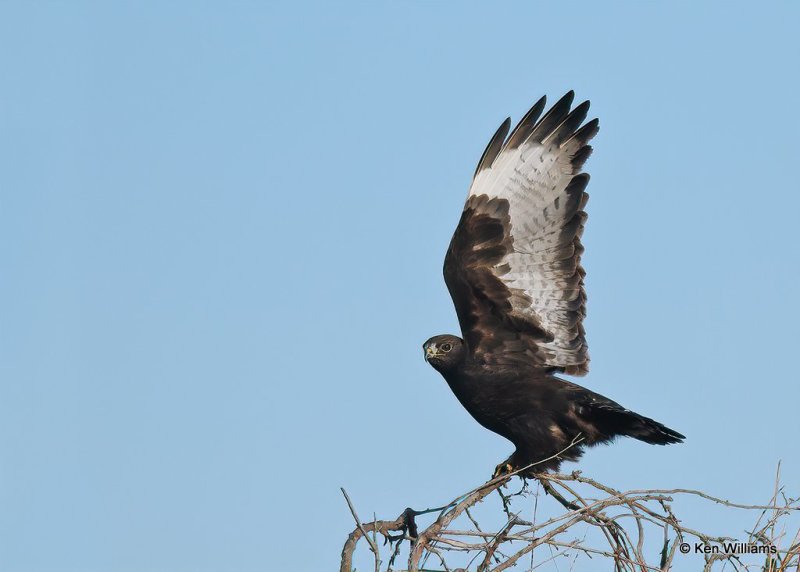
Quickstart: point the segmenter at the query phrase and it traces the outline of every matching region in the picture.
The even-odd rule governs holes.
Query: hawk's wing
[[[590,177],[580,169],[592,151],[588,143],[599,129],[596,118],[581,126],[589,110],[588,100],[569,111],[574,95],[570,91],[539,120],[545,105],[545,97],[538,101],[508,136],[510,120],[506,120],[493,137],[479,162],[462,216],[449,246],[444,265],[445,280],[455,305],[464,338],[471,354],[482,363],[503,364],[526,364],[575,375],[584,375],[588,370],[589,357],[582,324],[585,313],[584,271],[579,262],[583,249],[580,240],[586,216],[583,210],[589,196],[584,191]]]

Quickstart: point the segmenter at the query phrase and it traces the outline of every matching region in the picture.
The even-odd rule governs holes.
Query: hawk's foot
[[[509,459],[497,465],[491,478],[494,479],[504,475],[507,475],[511,473],[515,470]]]

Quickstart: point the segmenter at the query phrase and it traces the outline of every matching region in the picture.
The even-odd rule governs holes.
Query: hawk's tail
[[[685,436],[670,428],[654,420],[629,411],[626,417],[625,429],[622,434],[633,437],[650,444],[664,445],[684,442]]]
[[[674,430],[654,420],[631,411],[610,400],[599,403],[595,401],[592,408],[593,413],[601,429],[605,433],[611,436],[620,435],[629,436],[650,444],[665,445],[683,442],[685,436]]]

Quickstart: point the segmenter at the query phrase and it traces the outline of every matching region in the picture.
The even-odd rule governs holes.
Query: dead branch
[[[480,572],[497,572],[520,566],[524,556],[530,555],[530,570],[561,556],[610,560],[616,572],[651,572],[672,570],[677,560],[694,557],[691,567],[711,571],[727,565],[738,571],[757,570],[761,572],[800,572],[800,502],[784,494],[778,473],[770,501],[766,504],[746,504],[729,501],[698,490],[684,488],[619,490],[576,472],[568,474],[537,474],[534,481],[526,481],[520,492],[502,493],[514,475],[506,475],[493,479],[439,507],[417,510],[407,508],[394,520],[361,521],[347,493],[342,490],[356,525],[343,546],[340,572],[352,572],[354,554],[360,539],[365,538],[373,558],[375,570],[392,570],[402,551],[408,554],[406,572],[423,572],[428,558],[443,571],[476,570]],[[709,532],[683,522],[675,514],[673,504],[687,499],[713,504],[728,509],[758,513],[755,524],[747,534]],[[547,517],[529,521],[520,517],[520,509],[533,493],[528,487],[531,482],[540,485],[552,502]],[[379,534],[390,546],[388,563],[383,569],[377,539]],[[501,500],[496,510],[489,510],[484,501],[495,491],[500,493]],[[435,517],[423,526],[418,519],[435,513]],[[518,472],[529,475],[527,467]],[[546,549],[537,560],[540,548]]]

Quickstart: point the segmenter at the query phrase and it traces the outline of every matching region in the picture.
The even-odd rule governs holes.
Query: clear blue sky
[[[799,191],[797,2],[531,3],[198,3],[2,2],[0,14],[0,568],[8,572],[60,571],[105,572],[331,570],[352,523],[337,487],[346,485],[363,516],[396,516],[405,506],[433,506],[483,481],[512,447],[468,418],[438,374],[423,362],[420,346],[430,335],[458,330],[440,266],[477,160],[490,134],[508,114],[517,120],[542,93],[554,100],[570,88],[589,100],[602,125],[590,163],[590,218],[585,236],[592,372],[580,382],[688,435],[686,444],[662,449],[627,440],[588,453],[580,466],[586,473],[619,487],[689,486],[751,503],[768,500],[778,459],[795,495],[800,490],[797,432],[800,256],[796,246]]]

